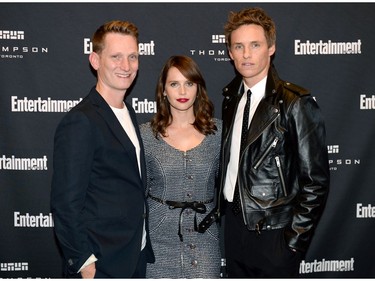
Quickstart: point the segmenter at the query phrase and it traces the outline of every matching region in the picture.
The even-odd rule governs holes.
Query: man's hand
[[[83,279],[93,279],[95,275],[96,271],[96,267],[95,263],[93,263],[83,268],[80,272]]]

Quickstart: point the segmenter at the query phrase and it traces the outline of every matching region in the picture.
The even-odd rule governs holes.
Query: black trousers
[[[260,235],[255,231],[249,231],[244,224],[242,214],[234,215],[231,209],[230,203],[228,207],[225,217],[224,242],[226,261],[227,278],[285,278],[298,277],[299,265],[303,257],[302,253],[292,251],[286,243],[283,229],[271,230],[262,231]]]

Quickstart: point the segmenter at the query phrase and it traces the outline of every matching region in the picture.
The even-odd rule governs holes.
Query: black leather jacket
[[[271,66],[268,75],[265,97],[259,104],[250,126],[246,147],[241,155],[237,179],[239,187],[244,222],[249,230],[256,230],[260,231],[285,228],[284,234],[289,247],[301,251],[306,251],[325,204],[329,185],[329,171],[327,149],[325,142],[325,127],[323,119],[317,104],[308,91],[296,85],[280,80],[274,67]],[[222,172],[220,194],[219,212],[223,213],[223,189],[225,177],[230,156],[230,148],[234,118],[243,91],[242,86],[242,77],[238,76],[223,90],[224,99],[222,111],[223,117]]]

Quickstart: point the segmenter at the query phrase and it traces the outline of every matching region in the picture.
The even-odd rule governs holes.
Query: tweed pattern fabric
[[[194,218],[196,214],[198,223],[215,207],[215,202],[205,204],[207,209],[206,214],[200,214],[191,209],[182,210],[181,221],[181,231],[184,238],[181,242],[178,234],[181,209],[170,209],[168,205],[156,201],[148,197],[150,236],[156,259],[155,264],[148,264],[146,278],[220,278],[220,260],[219,235],[218,227],[215,222],[204,234],[194,231]],[[141,133],[145,148],[147,175],[147,190],[152,196],[163,200],[182,201],[196,201],[203,202],[215,198],[215,180],[218,175],[221,137],[221,121],[215,119],[218,130],[214,135],[207,135],[199,145],[185,152],[174,148],[160,138],[156,140],[148,123],[140,125]]]

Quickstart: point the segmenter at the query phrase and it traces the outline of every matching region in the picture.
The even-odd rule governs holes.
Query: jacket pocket
[[[255,185],[251,188],[250,195],[255,198],[256,198],[265,202],[277,199],[277,187],[271,184],[265,184],[263,185]]]

